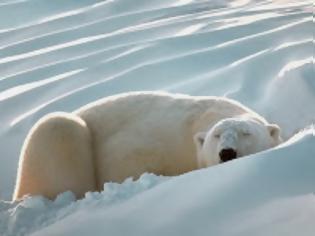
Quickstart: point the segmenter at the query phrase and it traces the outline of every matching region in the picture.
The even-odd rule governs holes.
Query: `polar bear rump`
[[[91,141],[89,130],[83,120],[76,116],[68,113],[53,113],[41,119],[31,130],[26,139],[22,149],[16,186],[13,199],[18,199],[27,194],[32,195],[43,195],[49,198],[53,198],[59,193],[69,190],[73,191],[77,197],[83,197],[85,192],[95,190],[95,176],[92,156]]]

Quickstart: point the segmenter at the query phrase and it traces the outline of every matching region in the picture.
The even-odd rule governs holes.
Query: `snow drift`
[[[59,195],[55,201],[51,201],[39,196],[28,198],[19,203],[13,203],[0,202],[0,233],[7,235],[23,235],[35,231],[34,235],[105,235],[167,235],[220,235],[225,236],[240,235],[244,236],[259,235],[312,235],[315,229],[313,222],[315,215],[315,187],[314,183],[315,175],[314,169],[315,163],[315,128],[310,128],[298,134],[288,142],[273,150],[267,151],[220,165],[196,171],[177,177],[158,177],[154,175],[144,174],[136,181],[128,179],[121,184],[107,183],[102,193],[87,193],[84,199],[75,202],[73,193],[67,192]]]
[[[53,111],[71,111],[99,98],[121,92],[137,90],[162,90],[199,95],[214,95],[225,96],[238,100],[264,116],[270,121],[280,124],[285,140],[315,122],[314,38],[313,1],[257,0],[230,0],[222,1],[176,0],[148,1],[116,0],[106,1],[94,0],[72,1],[25,0],[3,0],[0,4],[0,198],[6,201],[0,201],[0,234],[5,236],[30,234],[39,235],[108,235],[237,235],[311,235],[315,230],[311,221],[314,217],[315,167],[314,128],[310,127],[285,143],[281,147],[211,168],[195,171],[178,177],[168,178],[145,175],[138,181],[127,180],[124,184],[108,184],[103,193],[88,193],[84,199],[75,202],[71,193],[65,193],[53,202],[39,196],[26,199],[19,203],[10,203],[15,180],[20,148],[29,129],[43,115]]]

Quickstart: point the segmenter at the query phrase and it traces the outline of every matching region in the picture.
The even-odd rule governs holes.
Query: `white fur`
[[[30,132],[25,142],[20,158],[19,172],[15,191],[14,199],[18,199],[27,194],[41,194],[52,199],[62,191],[71,190],[79,197],[86,191],[101,190],[105,182],[111,181],[120,182],[131,176],[137,179],[143,172],[150,172],[163,175],[178,175],[202,167],[217,164],[215,147],[235,145],[238,149],[246,146],[244,138],[239,138],[239,129],[248,128],[252,131],[257,130],[253,135],[258,141],[254,144],[252,149],[244,148],[244,155],[274,146],[277,142],[272,142],[267,134],[268,124],[264,118],[237,102],[222,97],[195,97],[183,95],[152,92],[134,92],[108,97],[88,105],[70,114],[61,113],[45,117],[39,121]],[[222,138],[215,144],[211,137],[214,131],[219,128],[223,128]],[[200,134],[206,134],[204,145],[200,145]],[[245,119],[244,126],[240,125],[240,119]],[[250,123],[255,122],[256,126]]]
[[[95,183],[95,174],[92,153],[90,132],[83,120],[73,114],[61,113],[53,113],[46,116],[39,120],[30,131],[25,141],[21,152],[16,185],[13,199],[15,200],[20,198],[27,194],[34,195],[43,195],[50,198],[54,198],[59,193],[69,190],[73,191],[78,197],[84,196],[85,192],[96,190]]]
[[[275,146],[281,142],[280,134],[280,130],[278,126],[264,123],[253,119],[250,117],[242,117],[228,118],[220,121],[207,132],[197,134],[196,137],[199,166],[204,167],[219,164],[221,161],[219,155],[220,151],[224,149],[234,149],[237,153],[237,158],[241,157],[262,151]]]

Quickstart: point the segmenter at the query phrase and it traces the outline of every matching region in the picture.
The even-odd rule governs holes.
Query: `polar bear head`
[[[262,151],[275,146],[281,142],[280,133],[280,128],[274,124],[265,124],[252,118],[230,118],[219,121],[209,131],[197,133],[193,138],[197,148],[197,155],[199,167],[205,167],[217,164]]]

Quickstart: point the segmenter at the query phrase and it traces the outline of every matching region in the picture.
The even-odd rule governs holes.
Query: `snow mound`
[[[40,196],[28,197],[20,202],[11,203],[0,201],[0,234],[7,236],[27,235],[34,232],[34,235],[104,235],[104,233],[111,235],[170,235],[220,235],[225,236],[278,235],[296,235],[311,236],[315,228],[313,221],[315,214],[315,185],[313,180],[315,176],[315,128],[311,127],[299,133],[287,142],[277,148],[217,166],[191,172],[178,177],[164,177],[151,174],[144,174],[136,181],[127,178],[122,184],[112,183],[105,183],[103,192],[88,192],[83,199],[75,201],[74,195],[70,192],[61,193],[53,202]],[[278,168],[285,165],[285,169]]]
[[[303,60],[290,62],[283,67],[275,79],[270,83],[264,99],[262,101],[266,115],[271,117],[271,114],[276,113],[281,106],[281,112],[273,119],[282,127],[284,127],[283,132],[284,137],[288,138],[293,134],[304,128],[306,124],[315,124],[315,106],[311,101],[315,101],[315,95],[314,62],[314,58],[311,57]],[[280,88],[282,92],[279,92]]]
[[[245,158],[239,159],[217,166],[191,172],[181,176],[172,178],[165,182],[126,201],[121,202],[109,208],[101,205],[83,207],[67,217],[35,233],[34,235],[104,235],[169,235],[200,235],[241,236],[263,235],[292,236],[296,235],[311,236],[315,229],[313,222],[315,214],[315,180],[315,128],[310,128],[298,134],[298,135],[286,145]]]

